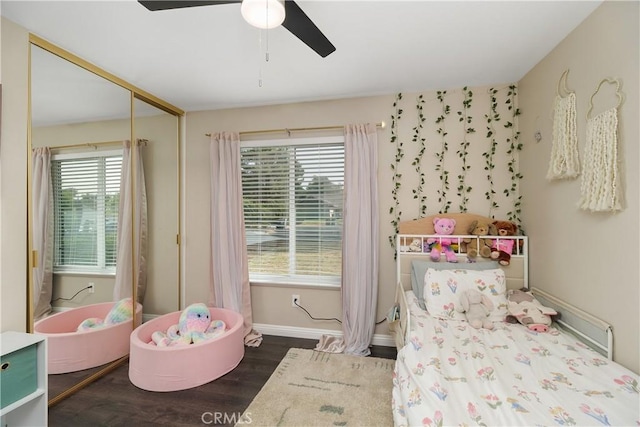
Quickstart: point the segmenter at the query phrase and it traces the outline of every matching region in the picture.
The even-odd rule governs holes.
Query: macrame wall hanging
[[[575,92],[567,90],[566,81],[569,71],[568,69],[563,72],[558,82],[557,91],[554,103],[553,122],[553,136],[551,156],[548,170],[546,178],[552,180],[577,177],[580,173],[580,167],[577,138],[576,113],[576,99]]]
[[[584,159],[584,167],[581,185],[581,197],[578,205],[582,209],[596,212],[609,211],[615,212],[621,210],[619,187],[617,138],[618,117],[617,112],[622,100],[619,80],[604,78],[598,85],[589,102],[589,109],[587,113],[586,147]],[[617,105],[591,118],[591,112],[593,108],[593,99],[604,83],[612,84],[616,86]]]

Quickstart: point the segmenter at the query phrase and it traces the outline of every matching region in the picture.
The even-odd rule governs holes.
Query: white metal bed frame
[[[488,239],[503,240],[511,239],[517,241],[514,246],[515,252],[511,257],[522,258],[523,278],[524,287],[530,290],[543,305],[553,308],[561,315],[553,320],[561,328],[573,334],[583,342],[602,354],[607,356],[608,360],[613,360],[613,331],[611,325],[580,309],[540,289],[529,286],[528,255],[528,236],[481,236]],[[463,239],[472,239],[479,253],[480,240],[474,235],[426,235],[398,234],[396,238],[396,266],[397,273],[396,304],[398,305],[399,315],[391,324],[390,328],[396,333],[396,346],[399,350],[408,342],[411,329],[408,303],[405,292],[407,290],[402,282],[402,257],[411,256],[425,257],[428,259],[430,252],[424,250],[427,239],[433,238],[437,240],[444,239],[450,239],[458,245],[455,252],[458,257],[467,256],[462,250]],[[420,238],[422,252],[408,250],[409,242]],[[464,263],[459,263],[457,268],[464,269]]]

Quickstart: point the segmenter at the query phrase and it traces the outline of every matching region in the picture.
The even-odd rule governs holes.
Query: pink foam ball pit
[[[233,370],[240,362],[244,355],[243,316],[231,310],[209,307],[212,320],[222,320],[226,325],[225,333],[200,343],[183,346],[160,347],[150,344],[152,334],[157,331],[165,332],[170,326],[178,323],[181,311],[173,312],[159,317],[142,324],[130,334],[129,380],[137,387],[147,391],[166,392],[193,388],[210,382]]]
[[[47,362],[49,374],[60,374],[78,371],[100,366],[126,356],[129,352],[129,341],[133,326],[132,320],[99,328],[77,331],[78,325],[86,319],[94,317],[104,319],[116,302],[108,302],[88,305],[57,313],[42,319],[35,323],[33,333],[46,336],[48,349]],[[140,323],[142,316],[142,305],[137,304],[136,313],[136,324]]]

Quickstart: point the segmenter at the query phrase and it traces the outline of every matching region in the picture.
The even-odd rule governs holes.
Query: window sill
[[[70,270],[64,271],[66,270],[60,270],[58,271],[54,271],[52,275],[59,276],[71,276],[82,277],[111,278],[115,278],[115,272],[111,272],[103,271],[105,272],[89,271],[81,271],[73,270],[75,271]]]
[[[293,288],[299,289],[301,288],[305,288],[317,290],[330,290],[339,291],[342,287],[338,284],[323,284],[313,283],[291,282],[285,283],[281,281],[255,280],[250,280],[250,286],[270,287]]]

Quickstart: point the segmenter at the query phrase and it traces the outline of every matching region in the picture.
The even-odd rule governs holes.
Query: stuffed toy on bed
[[[409,251],[412,252],[422,252],[423,250],[421,239],[415,238],[414,238],[408,248]]]
[[[500,265],[507,266],[509,265],[515,244],[515,239],[496,239],[493,243],[491,253],[491,258],[498,261]],[[493,224],[495,226],[496,234],[499,236],[515,236],[517,232],[517,225],[509,221],[494,221]]]
[[[442,253],[444,253],[447,261],[453,263],[458,262],[457,257],[452,247],[453,240],[449,238],[430,238],[426,240],[430,247],[430,258],[434,261],[439,261]],[[451,218],[445,218],[435,217],[433,220],[435,234],[444,236],[453,234],[456,221]]]
[[[519,290],[509,290],[507,293],[508,307],[508,311],[510,315],[515,317],[520,323],[526,326],[531,330],[538,332],[546,332],[551,324],[553,316],[559,314],[553,309],[542,305],[530,292]]]
[[[482,237],[489,235],[495,235],[497,232],[495,226],[486,222],[475,220],[470,223],[470,224],[467,230],[468,235],[474,235],[479,237],[477,239],[467,238],[463,239],[464,246],[467,253],[468,259],[473,263],[479,253],[481,257],[488,258],[492,257],[491,256],[493,240]]]
[[[77,331],[84,331],[108,326],[123,322],[132,319],[133,315],[133,303],[131,298],[125,298],[115,303],[104,319],[96,318],[88,318],[81,322],[77,328]]]
[[[465,314],[468,322],[472,327],[478,329],[482,327],[490,330],[494,328],[493,322],[489,318],[489,316],[494,307],[492,301],[485,295],[475,289],[466,289],[460,296],[460,306],[456,306],[456,310]]]
[[[183,310],[179,318],[179,323],[169,327],[166,332],[161,331],[157,331],[152,334],[152,343],[160,347],[188,345],[204,341],[224,333],[226,326],[224,322],[220,320],[211,321],[209,308],[204,303],[196,303],[189,306]]]

